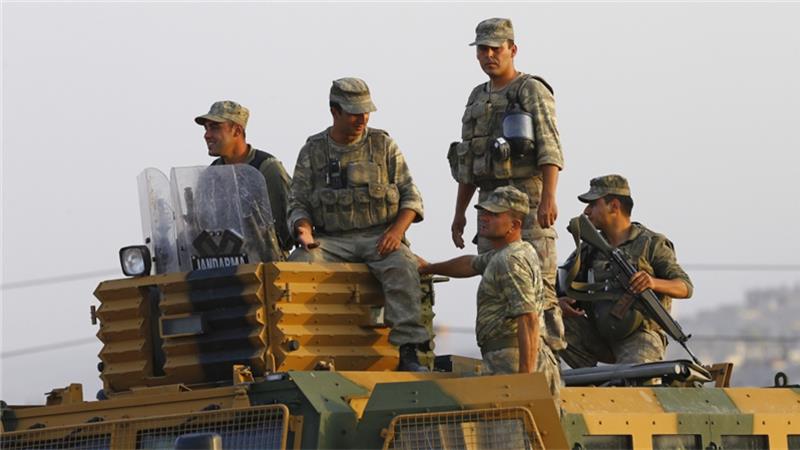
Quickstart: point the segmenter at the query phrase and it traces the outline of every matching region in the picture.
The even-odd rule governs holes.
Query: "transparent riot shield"
[[[175,272],[179,270],[175,216],[171,201],[170,183],[166,176],[159,170],[152,168],[147,168],[137,177],[143,234],[144,240],[154,258],[153,271],[157,274]]]
[[[249,165],[223,165],[173,168],[170,174],[168,202],[163,203],[165,175],[154,169],[148,169],[140,175],[140,202],[142,206],[143,230],[155,257],[156,273],[219,268],[254,262],[279,260],[282,256],[277,240],[265,181],[259,171]],[[161,222],[170,222],[170,227]]]

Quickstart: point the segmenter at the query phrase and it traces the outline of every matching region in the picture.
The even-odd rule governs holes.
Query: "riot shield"
[[[140,211],[144,241],[154,258],[153,271],[157,274],[176,272],[180,270],[178,262],[177,245],[177,235],[174,211],[171,204],[170,183],[166,176],[159,170],[152,168],[147,168],[137,177],[140,206]]]
[[[220,268],[261,261],[272,261],[280,259],[282,254],[278,245],[265,181],[259,171],[248,165],[223,165],[173,168],[170,173],[168,203],[163,202],[165,176],[153,168],[140,174],[140,202],[142,206],[143,230],[155,257],[156,273]],[[162,222],[167,222],[171,213],[171,227]]]

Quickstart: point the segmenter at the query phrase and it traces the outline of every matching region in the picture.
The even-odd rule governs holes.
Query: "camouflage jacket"
[[[517,316],[527,313],[533,313],[538,316],[540,325],[540,334],[544,333],[545,327],[542,314],[546,304],[544,295],[538,255],[531,244],[521,240],[512,243],[502,249],[490,251],[475,257],[472,262],[472,268],[482,275],[477,294],[477,303],[476,332],[478,345],[482,346],[493,339],[517,338]]]
[[[422,198],[411,176],[404,158],[397,145],[385,131],[368,128],[361,139],[350,145],[339,145],[330,138],[328,129],[309,138],[299,153],[295,169],[289,208],[288,225],[292,231],[296,222],[301,219],[308,219],[314,226],[316,232],[330,233],[371,228],[392,223],[400,209],[410,209],[416,213],[415,221],[421,221],[423,217]],[[331,179],[336,177],[338,186]]]
[[[693,288],[690,278],[677,261],[673,243],[664,235],[654,232],[637,222],[632,222],[630,235],[627,240],[618,247],[630,257],[636,267],[657,278],[670,280],[679,279],[685,282],[691,297]],[[601,283],[609,280],[613,289],[618,289],[621,295],[623,291],[615,279],[610,267],[610,263],[604,255],[595,251],[586,244],[581,244],[581,267],[575,280],[582,281],[589,281],[589,271],[591,271],[594,282]],[[664,295],[658,295],[662,304],[669,313],[671,309],[671,298]],[[574,251],[568,258],[564,266],[570,268],[575,256]]]

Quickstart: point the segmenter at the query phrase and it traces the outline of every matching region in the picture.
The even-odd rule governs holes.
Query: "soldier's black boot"
[[[422,372],[429,372],[428,368],[420,364],[417,354],[417,344],[402,344],[399,349],[399,364],[397,370],[399,371]]]

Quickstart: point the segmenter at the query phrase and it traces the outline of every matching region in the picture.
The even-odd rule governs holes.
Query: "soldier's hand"
[[[420,256],[415,254],[414,256],[416,257],[418,265],[418,269],[419,273],[423,275],[427,274],[426,270],[430,263]]]
[[[558,213],[556,202],[554,196],[542,196],[537,212],[537,218],[539,225],[543,228],[549,228],[555,223]]]
[[[642,293],[645,289],[655,289],[655,279],[647,273],[643,271],[637,271],[630,279],[631,290],[634,294],[638,294]]]
[[[314,239],[312,233],[305,231],[301,229],[297,235],[297,242],[303,249],[307,250],[311,250],[319,246],[319,242]]]
[[[579,307],[575,306],[577,302],[576,300],[568,297],[559,297],[559,304],[564,314],[569,317],[577,317],[585,315],[585,311]]]
[[[383,233],[376,246],[378,252],[382,257],[398,249],[402,242],[402,233],[397,232],[394,227],[390,227]]]
[[[452,240],[455,246],[460,249],[464,248],[463,232],[466,225],[466,219],[465,215],[461,214],[462,215],[456,215],[454,218],[451,226]]]

